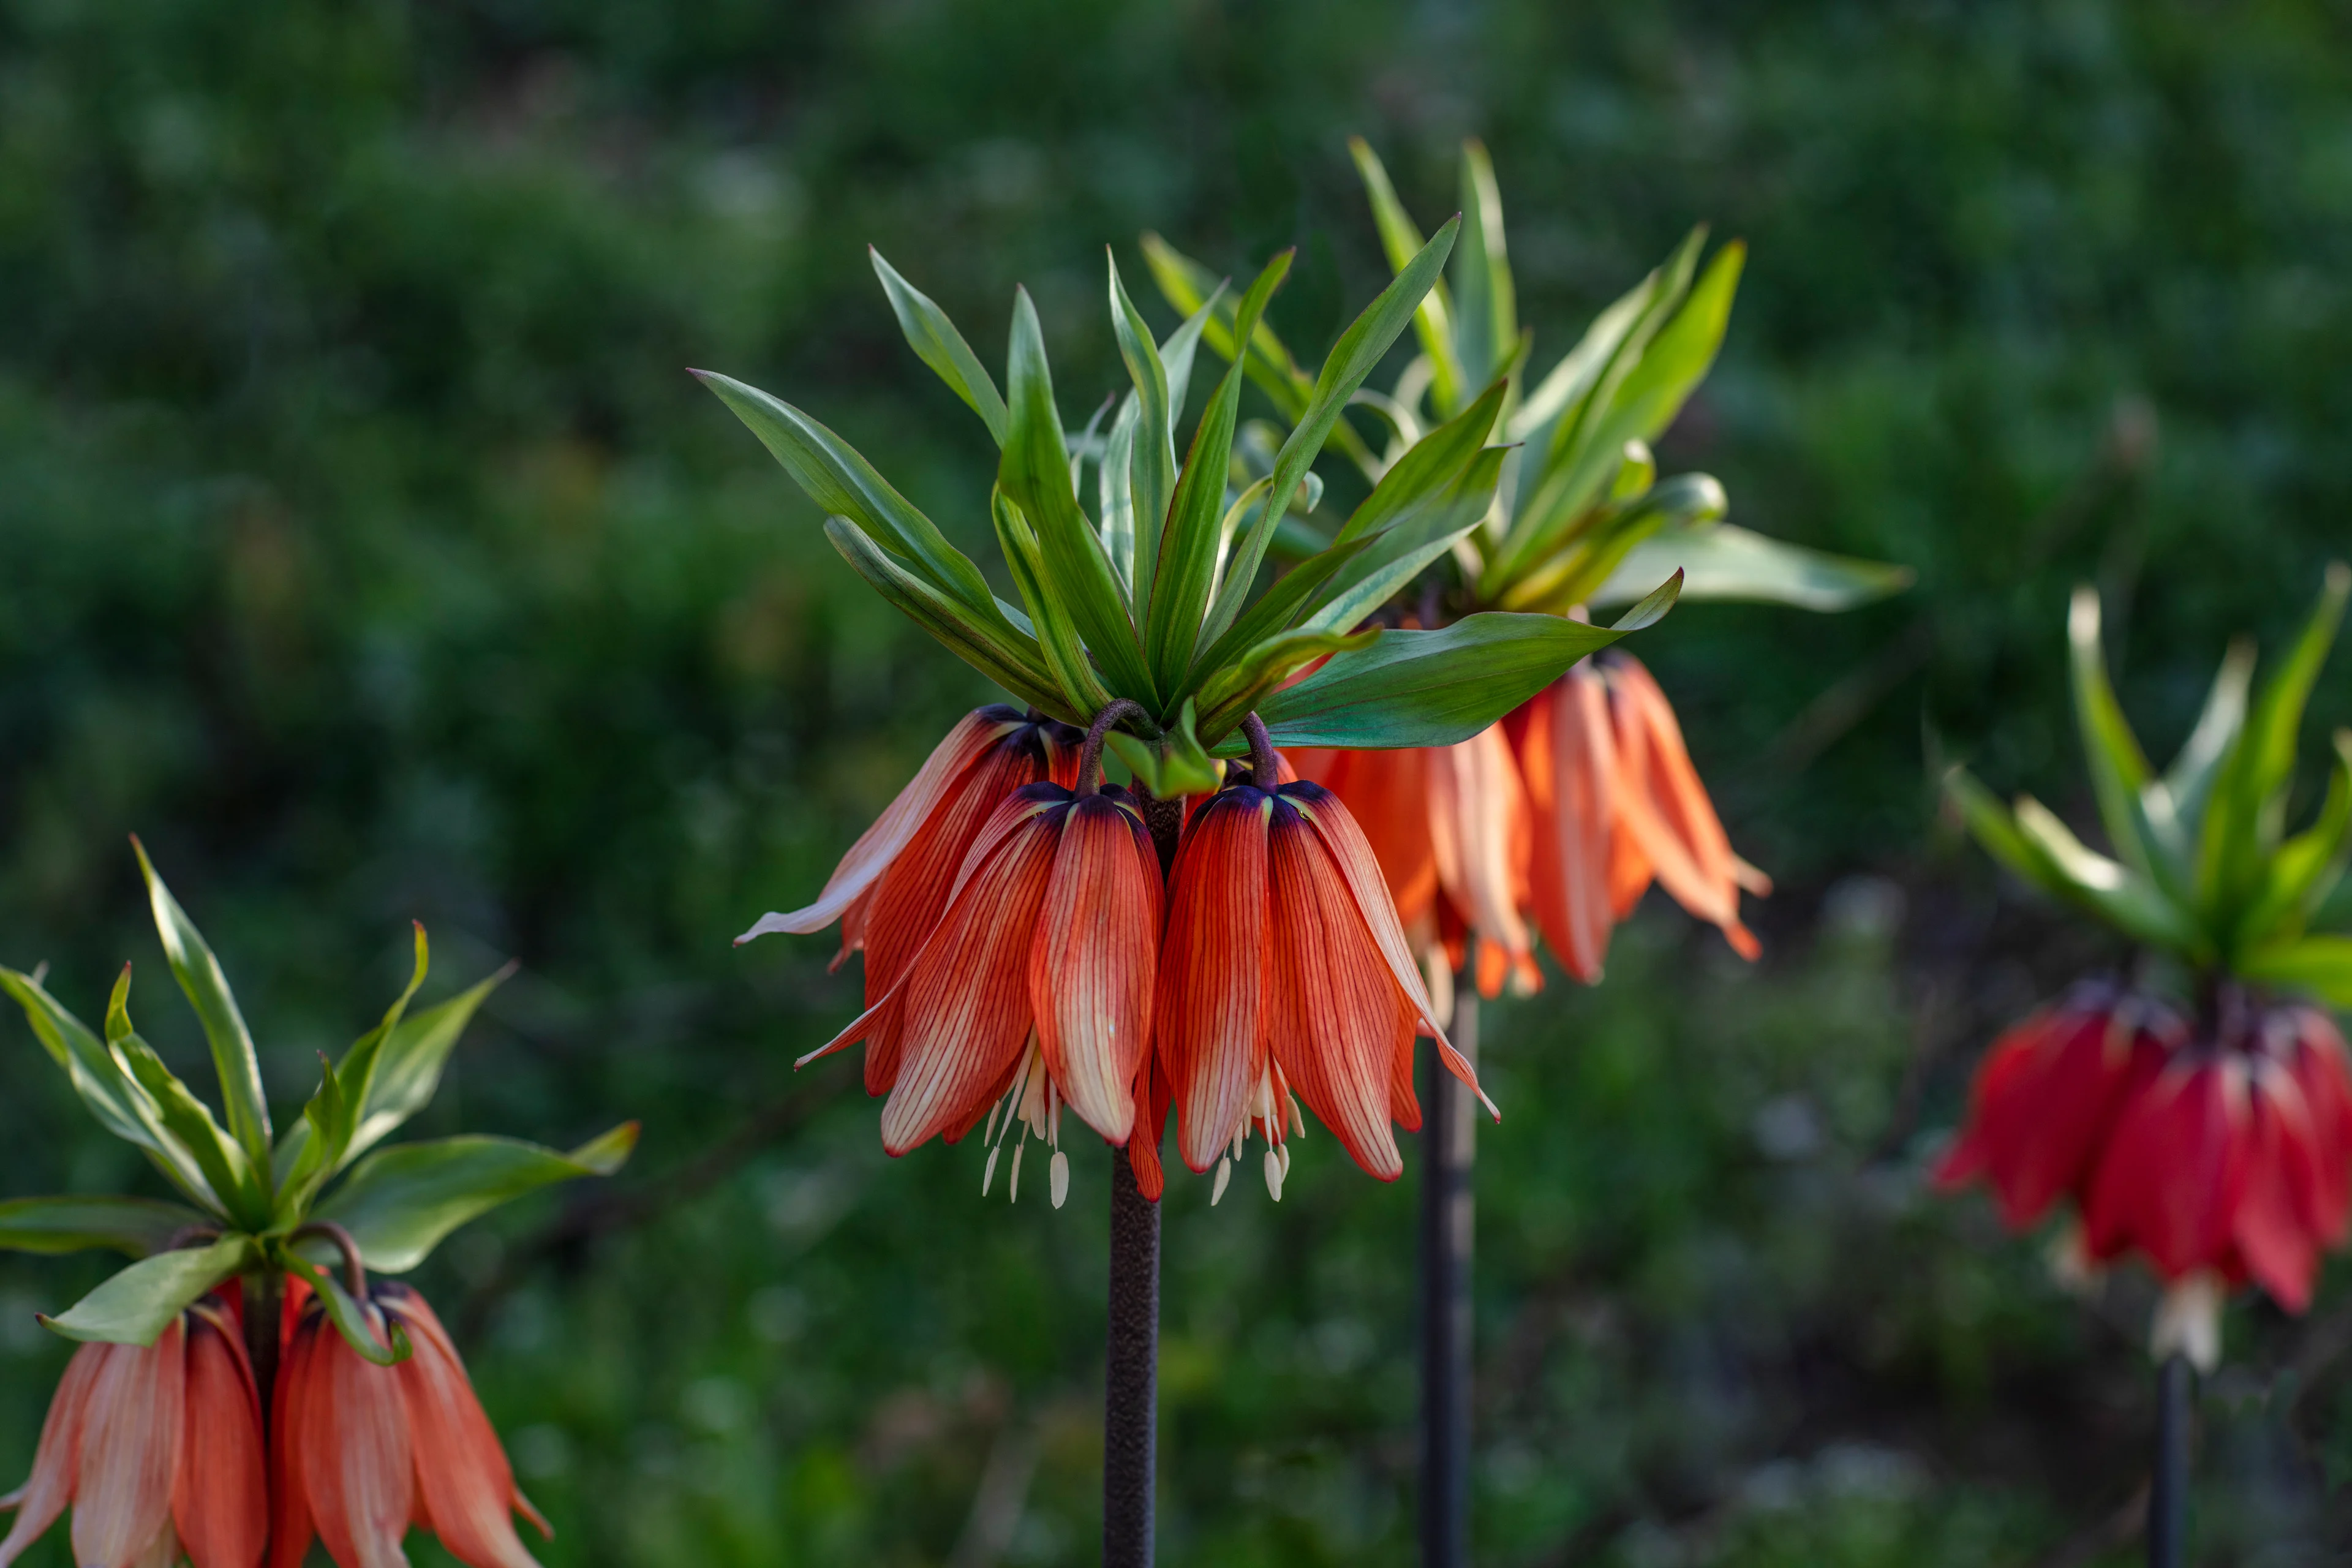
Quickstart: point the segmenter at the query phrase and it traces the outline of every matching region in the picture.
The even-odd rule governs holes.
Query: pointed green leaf
[[[1510,389],[1507,381],[1497,380],[1458,416],[1429,431],[1393,463],[1337,534],[1337,543],[1384,531],[1409,517],[1447,490],[1484,450]]]
[[[1531,441],[1539,453],[1551,449],[1545,434],[1562,417],[1587,399],[1654,305],[1665,281],[1662,273],[1656,270],[1596,316],[1578,342],[1527,396],[1510,416],[1507,427],[1511,439]]]
[[[908,342],[923,362],[983,420],[1000,448],[1006,443],[1009,420],[1006,405],[988,373],[960,331],[934,301],[908,283],[873,246],[868,254]]]
[[[1213,791],[1220,779],[1214,763],[1198,740],[1194,702],[1189,697],[1181,707],[1178,721],[1154,742],[1115,729],[1105,737],[1114,752],[1125,762],[1139,782],[1154,796],[1163,800]]]
[[[267,1226],[270,1217],[270,1199],[240,1146],[222,1129],[210,1111],[135,1034],[111,1043],[133,1077],[150,1095],[164,1129],[193,1156],[208,1187],[230,1216],[244,1227],[257,1229]]]
[[[1957,808],[1965,826],[1984,849],[2019,877],[2053,897],[2073,901],[2075,892],[2050,857],[2021,830],[2011,809],[1963,767],[1954,766],[1947,772],[1942,782],[1946,795]]]
[[[1220,522],[1237,410],[1243,367],[1236,363],[1223,378],[1202,417],[1178,479],[1158,557],[1156,579],[1150,595],[1145,646],[1159,690],[1171,693],[1181,689],[1189,668],[1217,569]],[[1246,336],[1287,271],[1293,254],[1286,250],[1270,260],[1240,303],[1236,329]]]
[[[1229,299],[1219,279],[1206,268],[1174,250],[1160,235],[1146,233],[1141,241],[1149,267],[1164,297],[1174,309],[1190,316],[1206,312],[1202,337],[1213,351],[1230,362],[1236,358],[1235,344],[1246,339],[1249,351],[1242,362],[1245,375],[1265,392],[1285,419],[1296,422],[1311,395],[1312,383],[1260,315],[1244,332],[1236,331],[1243,302]],[[1181,398],[1176,395],[1177,374],[1172,356],[1162,354],[1169,365],[1172,411],[1181,407]]]
[[[2240,960],[2237,970],[2242,978],[2263,984],[2294,987],[2313,993],[2336,1008],[2352,1008],[2352,937],[2338,935],[2315,935],[2255,950]]]
[[[1424,570],[1449,552],[1478,525],[1476,515],[1469,521],[1428,542],[1386,558],[1375,570],[1330,597],[1301,623],[1302,629],[1349,632],[1391,597],[1402,592]],[[1486,493],[1491,498],[1491,484]]]
[[[2193,848],[2215,779],[2243,727],[2256,652],[2251,638],[2240,637],[2231,644],[2189,738],[2159,783],[2149,789],[2144,802],[2154,829],[2176,857],[2186,857]]]
[[[218,961],[155,870],[135,835],[132,843],[150,896],[153,916],[171,968],[200,1018],[222,1086],[229,1131],[256,1165],[266,1165],[270,1152],[270,1125],[256,1051]]]
[[[1719,482],[1706,474],[1678,475],[1629,500],[1606,502],[1585,515],[1571,543],[1531,565],[1499,593],[1499,603],[1509,609],[1544,609],[1561,614],[1583,602],[1614,573],[1635,547],[1664,529],[1710,525],[1721,518],[1729,504]]]
[[[1127,595],[1130,610],[1135,604],[1138,541],[1134,491],[1135,447],[1139,432],[1140,402],[1131,391],[1124,399],[1107,439],[1103,459],[1097,472],[1098,526],[1106,552]]]
[[[2084,846],[2059,817],[2029,795],[2020,796],[2012,811],[2018,831],[2040,850],[2062,880],[2062,892],[2137,942],[2169,950],[2201,963],[2211,957],[2210,943],[2189,918],[2149,878]]]
[[[106,1131],[140,1149],[183,1193],[199,1205],[218,1212],[221,1202],[209,1189],[191,1153],[163,1129],[153,1101],[101,1039],[66,1010],[31,975],[0,967],[0,984],[21,1006],[37,1037],[69,1080],[85,1105]]]
[[[1217,673],[1200,693],[1206,709],[1202,723],[1210,734],[1222,739],[1300,668],[1321,658],[1370,647],[1385,632],[1377,626],[1356,632],[1305,628],[1278,633],[1261,641]]]
[[[1318,374],[1311,401],[1276,457],[1270,505],[1246,536],[1225,572],[1224,584],[1204,627],[1203,638],[1213,644],[1235,619],[1248,598],[1272,534],[1275,521],[1285,509],[1349,403],[1412,317],[1413,309],[1435,285],[1459,229],[1459,216],[1449,220],[1422,250],[1401,267],[1395,279],[1339,337]]]
[[[1455,336],[1466,388],[1486,382],[1513,355],[1520,335],[1516,314],[1515,289],[1507,259],[1501,200],[1489,153],[1483,143],[1474,139],[1464,143],[1461,188],[1464,227],[1454,266]]]
[[[396,1146],[368,1156],[316,1212],[319,1218],[341,1224],[358,1240],[369,1268],[397,1274],[416,1267],[454,1229],[494,1207],[551,1184],[583,1176],[612,1174],[625,1161],[637,1137],[637,1123],[628,1122],[567,1153],[510,1138],[467,1136]]]
[[[1389,632],[1368,648],[1335,656],[1311,677],[1272,696],[1256,710],[1279,744],[1369,749],[1450,745],[1475,735],[1558,678],[1574,662],[1616,641],[1634,626],[1602,628],[1553,616],[1481,613],[1438,630]],[[1645,602],[1627,621],[1646,625],[1660,611]],[[1672,584],[1661,592],[1670,605]]]
[[[1681,568],[1685,574],[1685,599],[1766,602],[1824,613],[1845,610],[1906,590],[1915,579],[1911,569],[1825,552],[1780,542],[1729,524],[1666,529],[1635,545],[1604,584],[1585,601],[1596,606],[1630,601],[1665,574]]]
[[[1125,289],[1113,255],[1108,258],[1108,287],[1114,331],[1135,389],[1135,421],[1129,451],[1126,480],[1134,514],[1146,521],[1134,537],[1127,581],[1147,593],[1156,569],[1158,545],[1175,484],[1174,424],[1177,408],[1171,398],[1169,375],[1150,331]],[[1139,618],[1149,609],[1139,597],[1136,601]],[[1204,325],[1206,306],[1196,316]],[[1106,486],[1110,469],[1106,464]]]
[[[1033,564],[1118,694],[1150,701],[1154,689],[1127,605],[1127,596],[1094,527],[1078,506],[1069,480],[1064,437],[1034,305],[1024,289],[1016,290],[1008,365],[1010,429],[999,469],[999,485],[1025,518],[1038,547]]]
[[[1420,346],[1433,366],[1431,396],[1441,416],[1454,413],[1470,384],[1456,349],[1452,304],[1442,280],[1415,298],[1412,319]],[[1382,163],[1362,137],[1351,137],[1349,145],[1373,212],[1384,252],[1392,269],[1401,275],[1424,247],[1419,230],[1397,196]]]
[[[253,1238],[235,1234],[205,1246],[160,1253],[128,1266],[97,1287],[62,1315],[40,1319],[44,1325],[65,1338],[79,1341],[151,1345],[175,1317],[221,1282],[245,1269],[257,1255]]]
[[[999,488],[992,491],[992,510],[1004,561],[1030,616],[1046,661],[1070,710],[1083,713],[1097,712],[1112,700],[1087,654],[1084,643],[1055,582],[1045,571],[1042,547],[1023,510]]]
[[[2308,828],[2288,839],[2269,862],[2259,895],[2239,924],[2235,940],[2241,948],[2266,946],[2299,934],[2311,913],[2321,905],[2345,870],[2348,835],[2352,835],[2352,731],[2337,731],[2334,739],[2337,756],[2318,817]]]
[[[106,1247],[140,1258],[159,1251],[178,1231],[208,1224],[213,1217],[179,1205],[142,1198],[105,1195],[70,1195],[0,1201],[0,1249],[41,1254],[58,1254]]]
[[[826,536],[853,568],[886,599],[979,672],[1025,703],[1065,721],[1084,725],[1090,718],[1072,708],[1045,668],[1041,651],[1034,637],[1022,633],[1025,647],[1015,648],[975,625],[963,610],[880,548],[848,517],[837,516],[826,520]]]
[[[2120,859],[2146,875],[2155,875],[2154,852],[2148,841],[2140,807],[2142,793],[2151,777],[2150,766],[2116,698],[2105,667],[2101,637],[2101,608],[2096,591],[2087,586],[2077,589],[2071,605],[2068,626],[2071,672],[2078,727],[2103,824]]]

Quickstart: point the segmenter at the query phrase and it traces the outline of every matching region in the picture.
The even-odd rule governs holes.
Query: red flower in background
[[[1081,732],[998,703],[968,713],[940,742],[915,776],[845,854],[814,903],[796,911],[768,914],[737,940],[738,945],[769,932],[813,933],[839,920],[844,939],[835,967],[858,950],[866,951],[866,1005],[871,1009],[889,992],[941,920],[965,858],[995,808],[1017,789],[1047,779],[1067,787],[1075,784]],[[889,1051],[869,1047],[865,1071],[869,1094],[887,1094],[897,1079],[898,1058]]]
[[[267,1525],[258,1400],[235,1317],[216,1298],[184,1310],[150,1346],[88,1342],[75,1352],[51,1404],[28,1482],[0,1503],[19,1510],[14,1527],[0,1543],[0,1565],[13,1563],[71,1503],[73,1560],[85,1568],[143,1568],[187,1558],[197,1568],[254,1568],[260,1563]]]
[[[1693,914],[1717,925],[1742,957],[1757,957],[1758,943],[1738,916],[1740,892],[1769,893],[1769,879],[1735,854],[1691,762],[1671,706],[1648,672],[1628,655],[1613,653],[1582,662],[1499,724],[1454,747],[1398,752],[1298,752],[1299,769],[1339,795],[1362,823],[1416,951],[1444,950],[1457,968],[1475,937],[1475,978],[1482,995],[1496,995],[1507,979],[1522,993],[1538,986],[1528,928],[1531,920],[1571,974],[1589,984],[1600,979],[1611,933],[1654,880]]]
[[[1978,1068],[1963,1132],[1935,1174],[1948,1187],[1982,1176],[1994,1187],[2006,1223],[2028,1227],[2065,1195],[2080,1209],[2084,1254],[2094,1263],[2137,1253],[2168,1286],[2200,1290],[2217,1308],[2220,1287],[2258,1283],[2287,1310],[2305,1309],[2321,1250],[2343,1242],[2352,1213],[2352,1068],[2342,1036],[2326,1014],[2306,1005],[2258,1007],[2227,988],[2217,1028],[2203,1036],[2161,1005],[2107,987],[2088,987],[2005,1033]],[[2212,1338],[2175,1325],[2168,1330],[2210,1360]]]
[[[1260,788],[1246,773],[1202,805],[1188,824],[1171,877],[1166,943],[1158,992],[1156,1041],[1179,1123],[1179,1152],[1196,1173],[1220,1164],[1218,1193],[1253,1126],[1268,1141],[1267,1184],[1277,1198],[1287,1165],[1286,1133],[1304,1129],[1291,1096],[1303,1100],[1370,1175],[1392,1181],[1402,1170],[1391,1123],[1415,1130],[1421,1118],[1412,1082],[1414,1036],[1431,1034],[1446,1068],[1475,1089],[1475,1073],[1444,1039],[1370,844],[1336,793],[1307,781]]]
[[[1084,796],[1054,783],[1034,783],[1004,798],[975,839],[926,939],[882,995],[833,1041],[802,1059],[803,1063],[862,1038],[867,1042],[870,1083],[875,1061],[890,1063],[891,1084],[880,1127],[886,1151],[898,1156],[939,1134],[956,1142],[999,1102],[1006,1136],[1017,1121],[1055,1146],[1052,1184],[1057,1206],[1067,1184],[1067,1161],[1057,1146],[1061,1108],[1065,1103],[1114,1146],[1128,1143],[1149,1047],[1160,927],[1161,882],[1156,853],[1138,806],[1118,785]],[[982,1190],[993,1180],[992,1152]]]

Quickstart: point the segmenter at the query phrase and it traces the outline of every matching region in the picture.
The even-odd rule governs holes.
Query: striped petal
[[[2244,1189],[2232,1221],[2232,1237],[2247,1271],[2287,1311],[2300,1313],[2307,1308],[2318,1257],[2318,1241],[2305,1224],[2298,1194],[2308,1184],[2316,1158],[2311,1118],[2302,1092],[2286,1069],[2273,1062],[2256,1060],[2252,1065],[2245,1140],[2247,1147]]]
[[[1605,685],[1589,665],[1580,664],[1532,703],[1519,753],[1532,821],[1530,896],[1536,917],[1556,955],[1577,980],[1594,984],[1601,978],[1614,921],[1609,875],[1612,839],[1614,836],[1617,758]]]
[[[1076,801],[1063,826],[1027,966],[1030,1000],[1047,1073],[1074,1112],[1115,1146],[1127,1142],[1135,1122],[1135,1079],[1149,1046],[1161,925],[1161,886],[1156,852],[1139,813],[1107,792]]]
[[[1139,1123],[1125,1146],[1139,1191],[1150,1201],[1159,1202],[1164,1192],[1164,1172],[1159,1152],[1171,1100],[1168,1079],[1157,1051],[1148,1052],[1137,1083],[1136,1102]]]
[[[282,1321],[290,1325],[282,1342],[269,1425],[270,1524],[268,1537],[268,1568],[302,1568],[315,1531],[309,1500],[305,1456],[314,1449],[314,1435],[309,1427],[310,1385],[318,1373],[318,1342],[322,1331],[332,1337],[320,1313],[295,1310],[292,1287],[300,1281],[289,1279]]]
[[[1354,907],[1345,879],[1313,827],[1287,802],[1276,801],[1269,829],[1269,973],[1264,1017],[1266,1040],[1289,1083],[1369,1174],[1393,1181],[1403,1169],[1390,1121],[1398,992]]]
[[[184,1436],[171,1514],[179,1542],[194,1568],[258,1568],[267,1542],[268,1525],[265,1453],[257,1393],[238,1327],[227,1310],[207,1301],[186,1312]]]
[[[1006,801],[959,876],[959,886],[938,930],[906,976],[899,1076],[881,1115],[885,1152],[897,1157],[942,1131],[959,1131],[982,1112],[1034,1026],[1027,980],[1028,959],[1066,810],[1059,786],[1037,784]]]
[[[1440,886],[1440,870],[1433,832],[1431,752],[1418,749],[1385,751],[1345,751],[1323,753],[1331,759],[1319,772],[1305,772],[1301,776],[1323,784],[1345,803],[1370,847],[1403,926],[1417,932],[1431,919]]]
[[[1498,994],[1504,973],[1514,973],[1532,990],[1535,973],[1528,931],[1517,910],[1527,881],[1528,826],[1526,792],[1501,726],[1496,724],[1457,744],[1427,752],[1429,834],[1440,885],[1471,930],[1497,955],[1480,963],[1479,988],[1488,997]]]
[[[1492,1117],[1499,1122],[1499,1112],[1480,1089],[1474,1068],[1454,1047],[1444,1033],[1394,910],[1380,880],[1377,866],[1360,829],[1336,796],[1311,784],[1286,785],[1281,797],[1310,823],[1344,881],[1360,921],[1412,1014],[1416,1028],[1434,1038],[1441,1061],[1456,1078],[1477,1092]]]
[[[1261,1021],[1265,1002],[1268,906],[1267,829],[1272,796],[1250,786],[1222,791],[1198,810],[1188,826],[1172,869],[1155,1007],[1155,1037],[1178,1117],[1178,1151],[1189,1168],[1197,1173],[1209,1170],[1233,1139],[1265,1063]]]
[[[79,1464],[81,1436],[89,1396],[111,1346],[93,1342],[79,1347],[69,1361],[44,1422],[27,1483],[0,1501],[0,1509],[15,1508],[18,1514],[5,1539],[0,1539],[0,1568],[13,1562],[58,1518],[73,1495]]]
[[[185,1334],[177,1319],[149,1346],[110,1344],[90,1387],[81,1430],[71,1532],[75,1562],[83,1568],[130,1568],[168,1525],[181,1454],[185,1390]]]
[[[445,1549],[470,1568],[537,1568],[514,1527],[512,1516],[520,1498],[507,1457],[474,1392],[456,1348],[435,1313],[420,1295],[403,1285],[379,1287],[383,1307],[407,1328],[415,1353],[394,1369],[414,1441],[418,1521],[433,1531]]]
[[[319,1537],[340,1568],[407,1568],[401,1543],[415,1508],[415,1447],[396,1369],[372,1363],[360,1356],[331,1328],[316,1335],[310,1370],[301,1391],[302,1468],[307,1503]],[[372,1331],[385,1343],[382,1311],[371,1304],[366,1310]]]
[[[2199,1269],[2221,1268],[2233,1248],[2232,1224],[2244,1191],[2247,1167],[2248,1084],[2242,1060],[2210,1058],[2177,1059],[2134,1094],[2121,1112],[2092,1184],[2085,1216],[2093,1256],[2108,1258],[2136,1245],[2168,1281]]]
[[[875,883],[921,827],[943,796],[989,746],[1025,722],[1020,713],[1004,705],[992,705],[966,715],[936,747],[920,770],[846,853],[814,904],[794,911],[768,913],[735,941],[740,944],[771,932],[809,933],[819,931],[841,917]]]
[[[1744,872],[1690,759],[1673,708],[1648,671],[1629,656],[1620,656],[1612,673],[1618,700],[1618,734],[1622,745],[1626,787],[1619,804],[1622,819],[1662,886],[1691,913],[1720,927],[1736,952],[1751,960],[1759,954],[1759,944],[1738,918],[1738,900]]]

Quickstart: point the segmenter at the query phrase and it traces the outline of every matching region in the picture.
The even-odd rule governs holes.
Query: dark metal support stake
[[[1421,1249],[1423,1389],[1420,1510],[1423,1568],[1467,1568],[1472,1373],[1471,1268],[1475,1209],[1473,1181],[1476,1100],[1444,1068],[1433,1050],[1428,1053],[1428,1085],[1423,1106]],[[1478,998],[1467,986],[1458,994],[1449,1032],[1455,1047],[1475,1064],[1477,1051]]]
[[[2190,1401],[2193,1373],[2185,1356],[2176,1353],[2167,1358],[2158,1370],[2158,1440],[2147,1515],[2147,1534],[2149,1568],[2181,1568],[2186,1559],[2186,1521],[2189,1480]]]

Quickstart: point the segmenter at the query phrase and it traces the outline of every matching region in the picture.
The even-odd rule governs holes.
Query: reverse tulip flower
[[[992,1149],[982,1178],[983,1194],[992,1186],[1003,1141],[1021,1126],[1007,1186],[1016,1199],[1023,1154],[1033,1133],[1050,1146],[1050,1196],[1057,1208],[1066,1196],[1070,1164],[1059,1143],[1065,1106],[1114,1147],[1128,1144],[1150,1063],[1150,1006],[1159,958],[1161,883],[1157,856],[1139,806],[1122,787],[1099,784],[1098,737],[1078,770],[1084,794],[1047,781],[1024,785],[1001,802],[978,833],[926,938],[876,1001],[835,1039],[802,1059],[802,1065],[863,1038],[872,1082],[878,1061],[891,1086],[880,1124],[886,1152],[898,1156],[938,1135],[957,1142],[983,1119]]]
[[[197,1568],[258,1568],[267,1533],[261,1424],[257,1392],[232,1308],[215,1298],[186,1310],[149,1345],[91,1343],[76,1352],[51,1405],[27,1484],[0,1501],[18,1516],[0,1547],[0,1566],[12,1563],[71,1504],[73,1560],[83,1568],[161,1568],[184,1557]]]
[[[1431,1035],[1446,1068],[1475,1090],[1475,1073],[1445,1039],[1367,838],[1334,793],[1307,781],[1262,787],[1256,781],[1277,773],[1270,747],[1261,747],[1255,768],[1215,795],[1189,822],[1172,874],[1166,948],[1160,972],[1155,1030],[1179,1123],[1178,1150],[1192,1171],[1217,1169],[1217,1197],[1253,1130],[1266,1140],[1266,1184],[1277,1199],[1288,1167],[1287,1136],[1304,1130],[1293,1094],[1321,1119],[1366,1173],[1391,1181],[1403,1170],[1391,1124],[1419,1128],[1412,1069],[1416,1034]]]
[[[428,1008],[407,1010],[428,966],[421,927],[409,986],[336,1063],[288,1134],[274,1137],[252,1040],[218,960],[141,850],[140,864],[169,965],[198,1013],[220,1080],[226,1121],[168,1069],[131,1025],[127,965],[110,997],[101,1034],[80,1022],[31,974],[0,967],[0,984],[22,1007],[38,1039],[103,1125],[139,1148],[184,1201],[90,1194],[10,1200],[0,1239],[37,1253],[110,1247],[136,1259],[44,1325],[81,1344],[69,1363],[42,1431],[31,1479],[0,1505],[18,1511],[0,1551],[5,1568],[70,1506],[74,1560],[84,1568],[298,1568],[316,1531],[340,1568],[392,1568],[411,1524],[424,1524],[468,1568],[530,1568],[508,1512],[530,1513],[447,1336],[420,1297],[403,1284],[367,1285],[366,1269],[413,1269],[463,1220],[550,1183],[616,1170],[636,1139],[632,1122],[567,1152],[516,1140],[473,1137],[374,1147],[432,1099],[449,1053],[502,973]],[[341,1278],[320,1261],[340,1255]]]
[[[2352,1208],[2352,1059],[2328,1015],[2291,992],[2352,1005],[2352,938],[2309,931],[2352,847],[2352,732],[2336,735],[2337,762],[2319,818],[2300,834],[2286,834],[2296,728],[2352,589],[2352,573],[2336,566],[2291,657],[2260,693],[2252,693],[2252,649],[2232,649],[2182,755],[2161,775],[2150,767],[2114,698],[2100,647],[2098,598],[2079,592],[2067,622],[2076,703],[2101,817],[2116,855],[2095,851],[2031,796],[2005,808],[1961,769],[1948,777],[1948,795],[1979,840],[2026,880],[2114,925],[2195,980],[2195,1006],[2169,1005],[2105,987],[2087,987],[2006,1033],[1979,1067],[1966,1126],[1937,1173],[1947,1186],[1983,1175],[1996,1189],[2005,1220],[2022,1228],[2068,1197],[2078,1211],[2066,1240],[2070,1264],[2140,1258],[2167,1287],[2151,1334],[2155,1352],[2210,1370],[2221,1353],[2221,1307],[2231,1290],[2255,1284],[2291,1313],[2308,1307],[2321,1253],[2344,1242]]]
[[[511,1468],[447,1334],[422,1297],[405,1284],[355,1281],[351,1296],[368,1331],[385,1351],[403,1342],[413,1352],[393,1366],[361,1355],[330,1322],[320,1298],[289,1303],[292,1329],[278,1383],[271,1433],[269,1568],[299,1568],[315,1536],[341,1568],[370,1568],[405,1562],[401,1543],[412,1525],[432,1531],[453,1557],[473,1568],[533,1568],[534,1562],[513,1527],[517,1511],[550,1538],[553,1531],[514,1484]]]
[[[2105,984],[2087,984],[2055,1006],[2038,1012],[2000,1037],[1976,1073],[1967,1121],[1958,1140],[1936,1168],[1936,1182],[1948,1190],[1982,1177],[1994,1188],[2004,1222],[2020,1231],[2036,1223],[2063,1197],[2080,1199],[2109,1142],[2119,1112],[2136,1087],[2153,1078],[2186,1037],[2186,1023],[2163,1005]]]

